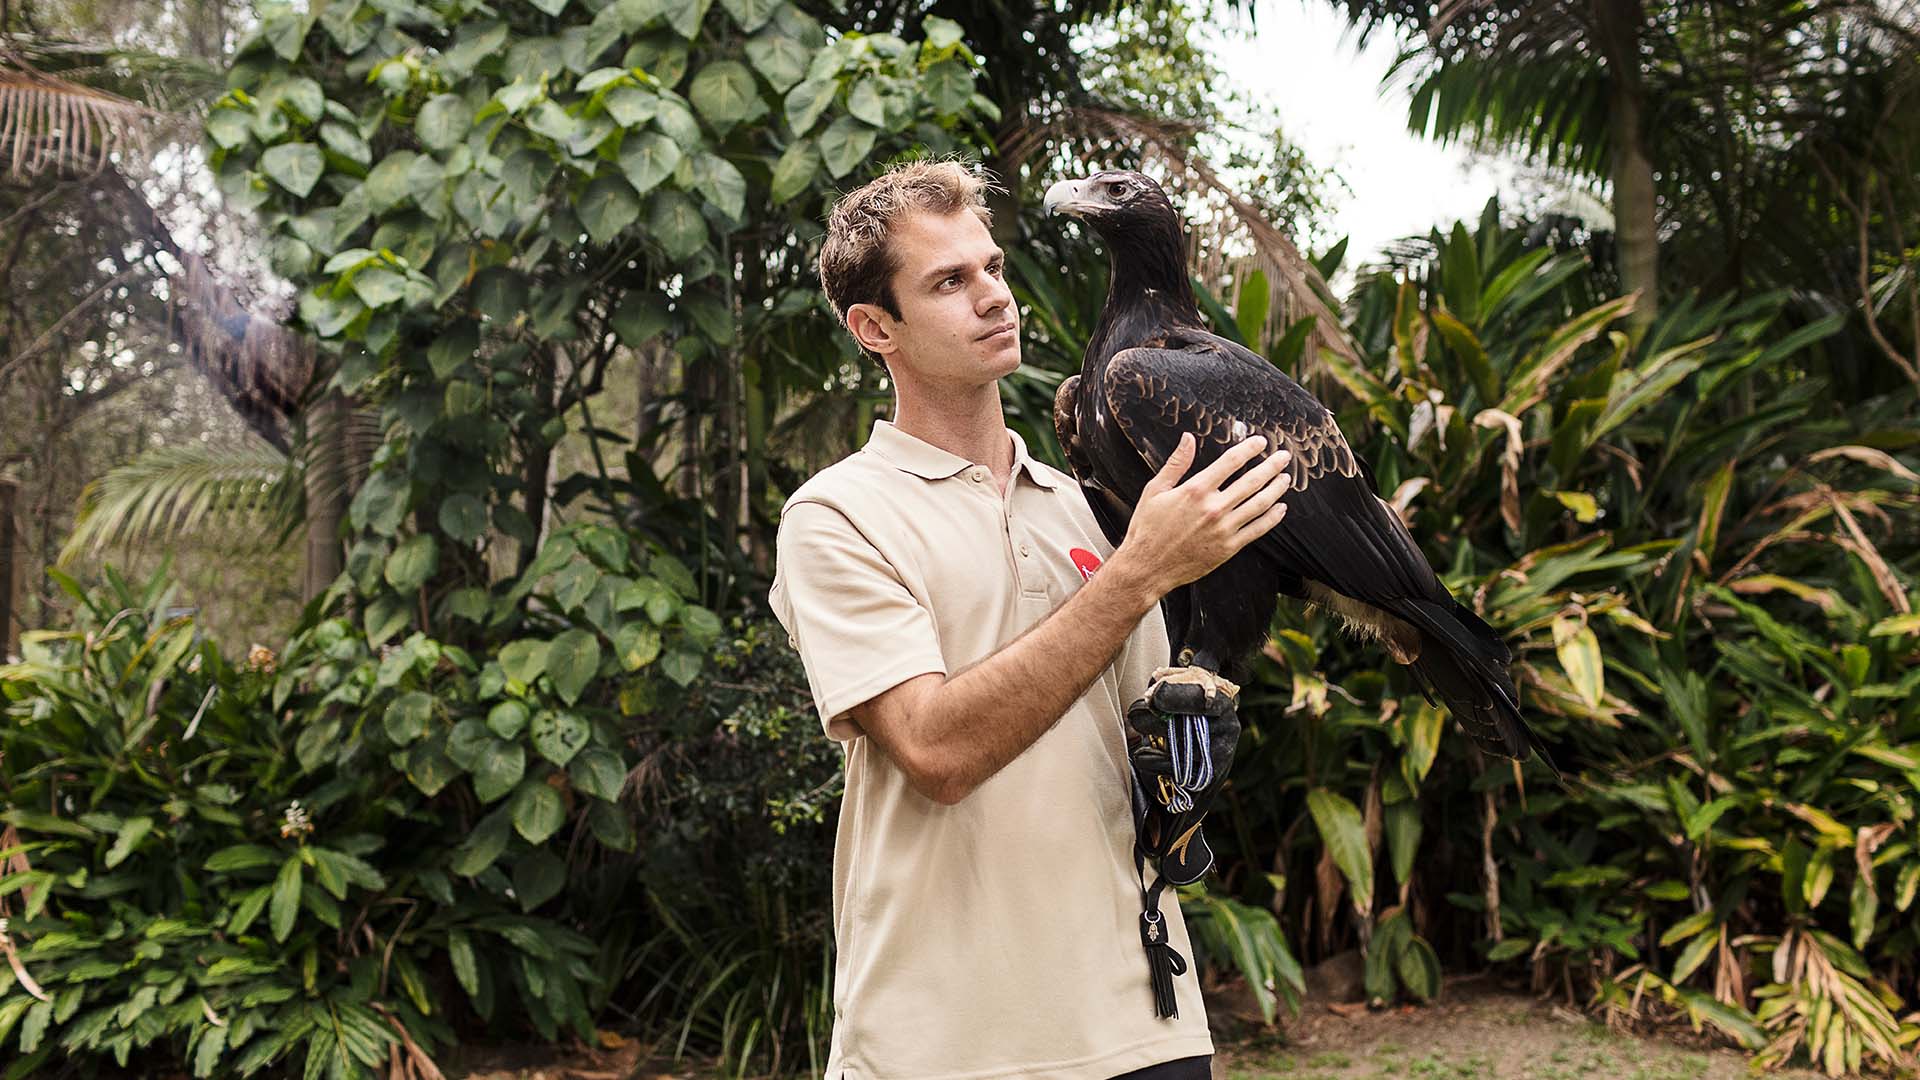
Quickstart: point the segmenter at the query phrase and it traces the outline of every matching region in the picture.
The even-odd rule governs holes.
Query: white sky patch
[[[1258,17],[1249,34],[1232,28],[1245,25],[1217,4],[1211,44],[1226,75],[1243,91],[1276,110],[1288,139],[1303,149],[1314,164],[1335,169],[1351,192],[1336,192],[1331,237],[1350,236],[1345,268],[1370,260],[1386,244],[1399,237],[1426,233],[1432,226],[1477,218],[1488,197],[1512,189],[1517,168],[1510,162],[1475,155],[1459,145],[1442,145],[1407,131],[1408,95],[1404,87],[1382,85],[1398,49],[1389,31],[1377,31],[1362,49],[1340,15],[1324,0],[1273,0],[1258,5]]]

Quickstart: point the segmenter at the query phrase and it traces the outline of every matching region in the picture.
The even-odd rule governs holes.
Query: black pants
[[[1117,1076],[1112,1080],[1212,1080],[1211,1056],[1196,1056],[1154,1065]]]

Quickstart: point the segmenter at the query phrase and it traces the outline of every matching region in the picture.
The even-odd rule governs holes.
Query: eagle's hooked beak
[[[1084,193],[1087,186],[1087,180],[1062,180],[1051,186],[1045,194],[1043,208],[1048,214],[1063,213],[1078,218],[1083,217],[1088,210],[1104,208],[1099,204],[1086,199]]]

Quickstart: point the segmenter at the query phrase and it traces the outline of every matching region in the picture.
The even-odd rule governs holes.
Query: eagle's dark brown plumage
[[[1103,172],[1085,180],[1057,183],[1047,196],[1047,208],[1080,217],[1107,241],[1112,272],[1109,296],[1090,340],[1081,374],[1064,381],[1055,400],[1054,419],[1061,444],[1109,540],[1119,545],[1142,489],[1166,461],[1183,431],[1195,434],[1199,452],[1188,474],[1199,471],[1242,437],[1263,435],[1269,451],[1290,450],[1293,485],[1284,522],[1204,578],[1169,594],[1164,604],[1176,663],[1196,665],[1240,681],[1251,653],[1265,640],[1278,593],[1321,603],[1377,639],[1449,708],[1478,746],[1496,754],[1524,759],[1535,746],[1508,672],[1510,653],[1491,628],[1449,595],[1397,515],[1377,497],[1375,481],[1324,405],[1264,358],[1205,329],[1187,276],[1180,218],[1157,184],[1136,172]]]

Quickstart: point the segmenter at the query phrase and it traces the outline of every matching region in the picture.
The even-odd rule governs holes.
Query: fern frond
[[[177,447],[157,450],[108,472],[86,487],[75,526],[58,558],[63,565],[81,554],[105,548],[174,543],[190,536],[218,533],[239,540],[285,542],[305,516],[305,497],[301,477],[288,456],[268,447],[231,448]]]

